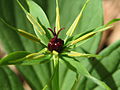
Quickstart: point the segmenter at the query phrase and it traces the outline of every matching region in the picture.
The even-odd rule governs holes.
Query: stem
[[[54,29],[54,33],[51,28],[48,28],[48,30],[50,30],[55,37],[56,35],[55,31]]]
[[[54,78],[53,76],[52,86],[52,90],[59,90],[59,60],[58,55],[55,55],[54,53],[53,58],[53,69],[55,73]]]

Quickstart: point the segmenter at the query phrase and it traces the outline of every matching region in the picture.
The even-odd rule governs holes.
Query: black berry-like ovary
[[[50,41],[48,44],[48,50],[52,52],[54,50],[60,53],[61,52],[63,48],[64,42],[62,39],[58,38],[58,35],[60,31],[64,29],[65,28],[60,29],[56,35],[55,29],[54,27],[54,31],[53,33],[52,29],[48,28],[53,34],[54,36]]]

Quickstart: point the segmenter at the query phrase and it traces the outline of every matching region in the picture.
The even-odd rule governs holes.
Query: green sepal
[[[116,22],[120,21],[120,18],[116,18],[118,19],[113,19],[106,24],[104,25],[106,26],[110,25]]]
[[[59,6],[58,1],[60,0],[56,0],[56,31],[57,33],[59,29],[60,31],[60,17]]]
[[[99,30],[98,31],[95,31],[88,33],[76,39],[76,40],[74,40],[69,43],[68,48],[69,46],[76,45],[75,47],[78,47],[80,44],[78,44],[79,42],[83,41],[84,42],[84,40],[86,40],[94,36],[94,35],[96,35],[97,33],[103,32],[103,31],[107,30],[113,26],[107,26],[107,27],[102,28]],[[76,44],[77,44],[77,45]]]
[[[43,44],[47,46],[47,45],[49,41],[49,40],[43,26],[39,23],[35,17],[34,17],[26,10],[25,9],[19,1],[20,0],[17,0],[18,3],[26,15],[26,16],[32,25],[33,25],[34,29],[35,32],[38,37]]]
[[[68,38],[64,46],[70,46],[68,45],[72,42],[71,41],[75,42],[76,39],[80,38],[82,39],[79,41],[81,42],[76,42],[76,45],[74,45],[74,48],[79,46],[83,44],[89,40],[90,40],[91,36],[92,37],[99,32],[103,32],[103,31],[107,30],[113,26],[108,26],[110,25],[119,21],[120,21],[119,17],[118,19],[114,19],[110,21],[106,24],[102,26],[92,29],[82,33],[76,35]],[[81,37],[82,37],[83,38],[81,38]],[[72,47],[71,46],[71,48],[72,48]]]
[[[101,81],[90,75],[90,74],[86,68],[81,64],[83,63],[78,62],[75,58],[65,57],[66,56],[62,57],[62,59],[65,63],[69,69],[70,69],[78,74],[79,74],[88,78],[89,79],[90,79],[95,83],[100,86],[104,89],[107,90],[111,90],[108,85],[107,85],[102,81]]]
[[[26,0],[29,8],[29,10],[32,15],[33,16],[34,16],[37,21],[38,19],[38,21],[44,29],[48,38],[52,38],[52,33],[46,28],[51,28],[51,26],[46,14],[45,13],[42,9],[38,4],[31,0]]]
[[[26,30],[18,29],[10,25],[5,21],[1,18],[0,19],[1,21],[10,28],[12,28],[10,29],[15,31],[22,36],[26,38],[35,42],[41,43],[39,38],[38,38],[34,35],[25,31]]]
[[[73,23],[68,30],[66,34],[68,36],[72,36],[72,35],[74,32],[78,24],[79,20],[80,20],[84,10],[85,10],[85,9],[87,5],[90,0],[86,0],[86,1],[79,14],[76,18]]]
[[[61,55],[65,55],[71,57],[83,57],[92,58],[90,57],[102,58],[102,56],[97,55],[93,54],[89,54],[81,53],[73,51],[69,51],[71,52],[65,52]]]
[[[47,54],[43,56],[40,55],[40,58],[39,56],[33,59],[28,59],[21,63],[20,65],[33,65],[46,63],[50,62],[50,58],[53,57],[49,54]]]
[[[6,65],[13,64],[9,62],[14,61],[18,60],[21,61],[23,59],[24,61],[24,57],[28,55],[29,54],[31,53],[24,51],[17,51],[12,53],[11,53],[6,56],[0,60],[0,65]]]
[[[24,51],[17,51],[12,53],[11,53],[5,57],[0,60],[0,64],[1,66],[4,65],[9,65],[13,64],[20,65],[27,65],[40,64],[44,63],[49,62],[50,57],[51,59],[51,54],[46,54],[48,53],[44,54],[36,53],[31,53]]]

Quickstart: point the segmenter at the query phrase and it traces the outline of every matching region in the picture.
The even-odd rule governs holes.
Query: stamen
[[[53,30],[50,28],[47,29],[50,30],[54,36],[56,35],[55,31],[54,33]]]
[[[54,32],[56,35],[56,27],[54,27]]]
[[[55,37],[56,36],[56,38],[57,38],[60,32],[61,31],[66,28],[61,28],[57,33],[56,35],[56,28],[57,27],[54,27],[54,31],[50,28],[48,28],[52,33]]]
[[[61,31],[65,29],[66,28],[62,28],[58,31],[57,36],[58,36],[60,32]]]

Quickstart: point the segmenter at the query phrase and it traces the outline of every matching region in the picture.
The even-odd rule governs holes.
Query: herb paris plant
[[[95,34],[103,31],[108,29],[112,27],[113,26],[108,26],[115,22],[119,20],[120,20],[120,19],[116,19],[111,21],[107,24],[95,29],[90,32],[86,34],[78,35],[73,38],[73,36],[72,36],[79,21],[86,6],[89,1],[90,0],[87,0],[83,7],[81,11],[71,26],[68,30],[66,34],[67,35],[64,41],[64,45],[62,40],[58,38],[57,38],[59,33],[60,27],[60,20],[59,11],[58,0],[56,0],[56,34],[54,30],[54,32],[52,32],[54,36],[51,35],[51,31],[50,33],[47,29],[48,28],[52,31],[50,28],[48,20],[46,20],[46,17],[43,11],[43,16],[48,25],[47,26],[43,25],[40,23],[38,23],[42,21],[37,21],[36,17],[33,17],[33,15],[24,9],[24,7],[20,4],[19,0],[18,2],[24,11],[29,21],[30,21],[34,28],[35,34],[36,32],[37,37],[24,31],[25,30],[18,29],[11,27],[20,34],[30,39],[39,43],[44,47],[40,52],[36,53],[32,53],[32,54],[25,51],[17,52],[12,53],[1,60],[0,63],[2,65],[12,64],[29,65],[43,63],[51,61],[53,62],[54,73],[55,71],[54,77],[53,81],[57,83],[56,84],[55,88],[57,88],[57,90],[59,90],[59,72],[58,74],[59,66],[59,61],[66,64],[70,69],[74,71],[78,74],[85,76],[104,88],[109,90],[109,87],[104,83],[91,76],[88,72],[79,61],[78,61],[73,57],[100,57],[97,55],[81,53],[74,51],[72,51],[72,48],[75,48],[81,45],[85,42],[90,38],[94,36]],[[33,4],[37,5],[32,1],[27,1],[28,5]],[[32,10],[30,6],[30,10]],[[70,68],[73,67],[72,69]]]

